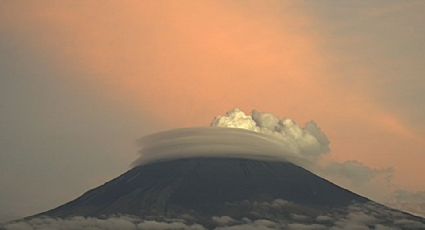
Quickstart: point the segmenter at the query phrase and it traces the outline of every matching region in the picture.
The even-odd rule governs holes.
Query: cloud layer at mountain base
[[[0,229],[11,230],[21,230],[56,229],[60,230],[81,229],[106,230],[120,229],[125,230],[136,230],[141,229],[164,230],[178,229],[185,230],[200,230],[213,229],[217,230],[284,229],[298,229],[320,230],[330,229],[334,230],[347,229],[377,229],[381,230],[398,229],[421,229],[425,228],[424,219],[416,218],[408,215],[401,212],[389,209],[375,203],[354,204],[347,207],[333,210],[328,212],[311,214],[311,210],[307,211],[299,207],[291,209],[294,204],[281,199],[276,199],[269,202],[244,201],[240,203],[250,208],[252,212],[249,217],[215,216],[198,218],[188,214],[182,214],[178,217],[155,217],[155,219],[147,219],[131,216],[113,216],[105,218],[82,217],[62,218],[41,217],[29,220],[13,222],[0,226]],[[285,213],[283,216],[275,213]],[[290,214],[286,215],[289,210]]]

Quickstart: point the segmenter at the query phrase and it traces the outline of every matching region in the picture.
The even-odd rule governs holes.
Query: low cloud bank
[[[361,204],[354,204],[347,207],[319,213],[313,212],[309,209],[304,210],[303,208],[282,199],[277,199],[269,202],[243,201],[241,205],[252,208],[252,212],[243,217],[231,216],[204,216],[197,218],[187,213],[175,218],[163,217],[156,217],[156,219],[142,219],[138,217],[130,216],[113,216],[105,218],[82,217],[58,218],[43,217],[15,222],[0,226],[0,229],[11,230],[26,230],[51,229],[66,230],[77,229],[110,230],[116,229],[129,230],[149,229],[154,230],[204,230],[208,229],[223,230],[275,229],[310,229],[321,230],[330,229],[334,230],[351,229],[378,229],[382,230],[393,229],[425,229],[425,224],[423,219],[413,217],[398,211],[389,209],[383,206],[372,202]]]
[[[141,229],[160,230],[174,230],[178,229],[191,230],[205,230],[207,229],[198,224],[187,224],[180,220],[157,221],[155,220],[144,220],[136,217],[128,216],[114,216],[102,219],[103,218],[87,217],[77,216],[70,218],[58,218],[42,217],[33,219],[26,221],[21,221],[10,223],[0,227],[0,229],[11,230],[43,230],[47,229],[64,230],[89,229],[92,230],[137,230]]]

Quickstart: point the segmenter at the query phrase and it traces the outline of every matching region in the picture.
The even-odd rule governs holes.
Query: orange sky
[[[424,139],[399,116],[382,105],[368,91],[350,87],[334,80],[334,75],[338,73],[333,65],[336,58],[323,45],[326,39],[316,18],[304,9],[302,3],[258,1],[249,2],[199,1],[134,1],[105,1],[103,5],[70,1],[66,4],[28,4],[24,6],[14,6],[3,13],[2,25],[18,34],[26,36],[29,47],[49,54],[53,64],[66,66],[87,74],[65,80],[101,91],[105,98],[119,98],[130,107],[141,107],[162,129],[186,126],[207,126],[213,117],[238,106],[248,112],[252,109],[289,117],[302,123],[314,119],[330,138],[332,151],[330,157],[339,161],[348,160],[357,160],[371,167],[381,168],[392,167],[396,169],[396,183],[406,189],[425,190],[425,180],[419,181],[416,176],[425,172],[422,166]],[[365,76],[371,76],[372,70],[362,69],[357,71]]]

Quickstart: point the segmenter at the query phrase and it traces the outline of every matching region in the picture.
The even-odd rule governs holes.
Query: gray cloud
[[[310,168],[311,170],[317,174],[343,187],[377,201],[382,202],[387,202],[395,195],[394,191],[395,187],[393,183],[394,169],[390,168],[378,169],[369,167],[357,161],[336,162],[327,160],[323,160]]]
[[[322,168],[324,169],[321,171],[328,175],[333,175],[340,176],[344,178],[349,178],[353,185],[361,185],[370,182],[373,178],[381,175],[389,181],[393,175],[393,170],[389,168],[387,169],[372,169],[357,161],[347,161],[342,163],[332,162]]]
[[[407,211],[413,214],[425,216],[425,191],[420,191],[412,192],[404,190],[397,190],[392,198],[392,199],[385,203],[392,207],[403,210]]]
[[[420,216],[425,216],[425,191],[415,191],[399,190],[392,180],[394,180],[395,170],[391,168],[377,169],[368,167],[361,163],[356,161],[347,161],[345,162],[326,162],[322,164],[315,165],[311,170],[323,177],[343,187],[350,189],[350,190],[387,205],[393,208],[399,209]]]
[[[252,159],[275,160],[281,160],[294,162],[298,164],[303,165],[310,161],[306,156],[300,155],[289,146],[273,136],[242,129],[209,127],[210,128],[193,128],[177,129],[159,133],[145,137],[141,141],[142,147],[140,151],[141,156],[132,165],[137,165],[159,160],[194,157],[239,157]]]

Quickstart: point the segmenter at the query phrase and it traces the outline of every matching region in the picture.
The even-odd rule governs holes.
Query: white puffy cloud
[[[324,215],[320,215],[318,216],[317,216],[315,220],[318,222],[325,222],[323,223],[327,222],[331,222],[333,219],[332,217]]]
[[[152,220],[148,220],[142,222],[137,225],[137,229],[141,229],[158,230],[205,230],[205,228],[199,224],[187,225],[185,223],[179,222],[173,222],[169,223],[165,222],[160,222]]]
[[[299,126],[292,119],[280,119],[272,114],[270,113],[262,113],[254,110],[251,115],[247,115],[242,111],[236,108],[222,116],[219,116],[215,118],[211,125],[215,127],[239,128],[274,136],[275,137],[285,144],[286,148],[294,152],[309,158],[317,158],[322,154],[329,152],[329,141],[325,134],[319,128],[315,122],[308,122],[304,128]]]
[[[214,221],[217,225],[221,226],[225,226],[235,222],[235,221],[232,217],[226,216],[214,216],[212,217],[213,223]]]
[[[320,224],[309,224],[296,223],[292,224],[288,224],[287,229],[292,230],[322,230],[327,229],[329,228],[325,226]]]
[[[309,217],[304,215],[294,213],[290,213],[292,214],[290,215],[292,220],[298,221],[302,222],[309,219]]]
[[[243,112],[238,109],[234,109],[233,111],[227,112],[225,116],[219,116],[215,118],[211,124],[212,127],[219,127],[238,128],[245,129],[257,132],[259,132],[259,127],[250,115],[247,115]]]

